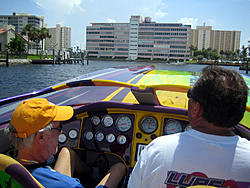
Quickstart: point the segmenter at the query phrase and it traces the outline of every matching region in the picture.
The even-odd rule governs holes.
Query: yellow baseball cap
[[[73,108],[69,106],[58,106],[48,101],[47,99],[43,98],[33,98],[35,99],[26,100],[20,103],[13,113],[11,119],[10,123],[14,126],[17,132],[15,135],[16,137],[25,138],[30,135],[35,133],[46,126],[47,125],[52,121],[65,121],[69,119],[73,116]]]

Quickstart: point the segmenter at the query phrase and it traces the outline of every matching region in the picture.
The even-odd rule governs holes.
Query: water
[[[155,65],[156,69],[172,70],[185,71],[199,71],[207,65],[186,64],[188,65],[170,65],[165,63],[145,62],[111,61],[100,61],[90,60],[88,65],[76,64],[63,64],[59,65],[45,64],[12,64],[8,67],[1,65],[0,68],[0,99],[22,94],[34,91],[40,90],[47,87],[69,79],[98,70],[111,67],[128,66],[126,65],[140,66]],[[236,70],[241,73],[245,75],[245,71],[239,70],[239,67],[229,66],[224,66],[225,68],[230,69]]]

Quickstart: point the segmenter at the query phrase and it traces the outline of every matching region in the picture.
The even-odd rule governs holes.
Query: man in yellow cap
[[[12,142],[15,148],[18,149],[18,155],[17,160],[26,167],[37,180],[46,187],[82,187],[78,179],[72,177],[74,173],[88,175],[94,177],[98,176],[98,170],[88,166],[82,161],[72,149],[64,147],[60,152],[54,167],[54,169],[46,165],[46,161],[50,159],[51,155],[56,154],[58,150],[58,137],[61,133],[61,129],[62,129],[60,121],[64,121],[68,120],[72,117],[74,112],[72,107],[68,106],[58,106],[50,102],[44,98],[36,98],[21,102],[18,107],[14,111],[9,124],[5,130]],[[114,164],[106,175],[97,186],[100,188],[116,188],[125,175],[126,171],[125,165],[121,163]]]

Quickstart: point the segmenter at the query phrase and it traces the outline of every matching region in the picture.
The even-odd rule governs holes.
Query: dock
[[[32,59],[31,63],[34,64],[70,64],[79,63],[84,64],[85,61],[85,64],[88,64],[89,60],[86,58],[87,59],[77,58],[68,58],[70,59],[65,59],[59,60],[61,59],[57,60],[59,59],[55,60],[51,59]]]
[[[71,54],[66,59],[65,53],[64,51],[64,55],[60,55],[60,51],[59,50],[58,55],[56,58],[55,53],[55,49],[53,49],[53,59],[48,57],[46,53],[46,58],[44,59],[41,58],[41,53],[40,55],[40,59],[27,59],[27,55],[25,52],[25,57],[21,57],[20,54],[14,54],[14,59],[10,58],[9,57],[9,53],[8,51],[2,52],[0,54],[0,64],[6,64],[6,67],[8,67],[10,63],[23,63],[42,64],[69,64],[80,63],[84,65],[85,64],[89,64],[89,61],[88,52],[83,53],[75,55]],[[11,54],[13,57],[12,53]],[[25,59],[22,59],[23,58]]]

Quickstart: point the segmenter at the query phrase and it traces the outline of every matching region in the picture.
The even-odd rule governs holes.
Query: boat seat
[[[2,154],[0,154],[0,187],[5,188],[13,187],[17,188],[21,187],[26,188],[44,188],[44,186],[39,183],[29,172],[26,168],[17,161],[9,156]]]

